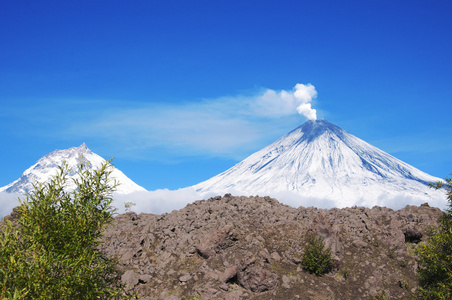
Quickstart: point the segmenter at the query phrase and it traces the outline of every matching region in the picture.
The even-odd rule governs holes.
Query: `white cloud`
[[[193,188],[185,188],[176,190],[161,189],[153,191],[137,192],[129,194],[118,194],[114,195],[114,199],[113,206],[117,208],[119,213],[125,213],[125,203],[130,202],[134,204],[130,210],[139,213],[143,212],[146,213],[152,213],[157,214],[168,213],[174,210],[178,210],[184,208],[189,203],[191,203],[197,200],[201,200],[202,198]]]
[[[147,150],[154,148],[166,149],[170,152],[177,152],[186,155],[197,155],[202,154],[238,157],[267,143],[278,137],[294,126],[301,124],[297,111],[310,119],[316,119],[316,112],[311,106],[311,101],[318,95],[313,85],[297,84],[292,91],[277,91],[269,89],[262,90],[254,95],[243,96],[225,97],[181,104],[144,104],[130,108],[119,107],[105,110],[88,120],[84,120],[71,125],[68,134],[72,136],[101,139],[115,145],[121,144],[121,148],[131,152]]]
[[[175,190],[170,190],[164,189],[146,192],[140,192],[124,195],[115,195],[115,200],[113,205],[118,208],[118,213],[123,213],[125,210],[125,202],[131,202],[136,204],[131,210],[138,213],[151,213],[158,214],[167,213],[184,208],[187,204],[192,203],[197,200],[207,199],[218,195],[215,193],[211,193],[202,195],[198,193],[191,187]],[[273,197],[283,204],[297,208],[301,206],[306,207],[315,207],[325,209],[330,209],[336,207],[341,208],[349,206],[337,201],[303,196],[296,192],[288,191],[280,191],[268,194],[264,193],[258,193],[254,195]],[[425,202],[425,199],[407,196],[396,196],[382,195],[377,199],[370,200],[366,199],[362,199],[352,203],[349,205],[356,206],[362,206],[370,208],[377,205],[383,206],[397,210],[403,208],[408,205],[413,205],[418,206]],[[429,205],[443,209],[447,208],[447,202],[445,197],[433,199],[429,199]],[[229,193],[234,196],[251,195],[230,188],[219,195],[224,196],[225,193]]]
[[[18,199],[23,197],[23,195],[21,194],[12,193],[0,192],[0,219],[11,213],[13,208],[19,205]]]
[[[114,201],[112,205],[118,209],[117,213],[125,213],[125,203],[130,202],[136,204],[131,207],[131,211],[138,213],[151,213],[158,214],[169,213],[175,210],[179,210],[183,208],[188,204],[198,200],[206,199],[218,195],[213,193],[212,194],[200,195],[191,187],[175,190],[161,189],[153,191],[136,192],[129,194],[114,194]],[[301,206],[306,207],[314,206],[313,207],[329,209],[335,207],[345,207],[344,205],[331,200],[305,197],[295,192],[287,191],[273,192],[269,195],[284,204],[297,208]],[[394,209],[400,209],[408,205],[414,205],[418,206],[426,200],[413,197],[395,196],[382,196],[377,199],[370,201],[363,199],[352,204],[371,208],[376,205],[381,206],[385,206]],[[22,195],[18,194],[10,194],[4,192],[0,194],[0,219],[11,213],[12,209],[19,204],[17,200]],[[430,205],[444,210],[447,206],[446,196],[442,198],[428,200]],[[232,188],[224,193],[230,193],[235,196],[247,195]],[[257,194],[260,196],[268,196],[265,194]]]

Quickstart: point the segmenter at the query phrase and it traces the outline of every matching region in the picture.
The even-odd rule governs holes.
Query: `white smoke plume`
[[[292,91],[280,90],[282,91],[276,91],[268,88],[263,94],[257,97],[250,97],[248,101],[251,108],[251,113],[259,116],[274,117],[278,117],[290,115],[296,111],[300,114],[311,120],[317,120],[316,110],[312,108],[311,104],[312,100],[316,98],[317,92],[312,84],[305,84],[297,83]]]
[[[316,110],[311,107],[311,101],[317,96],[317,92],[314,86],[310,84],[305,85],[298,83],[295,87],[294,97],[298,100],[299,104],[297,108],[298,113],[303,115],[310,120],[317,120]]]

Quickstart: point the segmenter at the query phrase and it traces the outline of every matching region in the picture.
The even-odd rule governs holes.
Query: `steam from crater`
[[[312,84],[303,84],[299,83],[291,90],[280,90],[280,91],[268,89],[262,94],[256,97],[251,97],[246,101],[241,103],[248,103],[250,108],[250,113],[257,116],[276,117],[280,117],[292,115],[296,111],[310,120],[316,120],[317,118],[316,110],[312,108],[311,103],[317,96],[317,92]]]
[[[304,116],[310,120],[316,120],[317,118],[316,110],[312,108],[311,103],[312,100],[317,97],[317,92],[312,84],[308,84],[306,85],[298,83],[295,88],[294,96],[298,103],[297,109],[298,113]]]

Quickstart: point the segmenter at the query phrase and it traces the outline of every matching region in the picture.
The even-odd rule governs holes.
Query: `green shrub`
[[[427,243],[419,246],[416,251],[419,256],[419,268],[418,272],[420,289],[417,296],[421,299],[452,299],[452,181],[449,177],[445,182],[441,182],[431,185],[436,188],[445,188],[448,193],[449,208],[444,215],[439,218],[438,222],[438,226],[433,229]]]
[[[132,202],[126,202],[125,204],[124,202],[125,210],[126,212],[130,212],[133,206],[137,205],[136,204]]]
[[[111,195],[117,185],[110,180],[110,163],[105,163],[99,170],[91,171],[80,161],[79,169],[80,179],[74,181],[77,187],[71,192],[66,191],[67,175],[69,171],[67,165],[61,167],[58,174],[48,183],[34,185],[34,189],[22,200],[18,211],[18,218],[12,222],[7,220],[0,225],[0,299],[122,299],[127,297],[120,282],[120,274],[116,266],[116,262],[98,250],[101,236],[106,225],[112,221],[114,210],[111,205],[112,201]]]
[[[376,294],[371,296],[370,299],[373,300],[389,300],[389,296],[387,295],[385,290],[383,289],[381,289],[377,291]]]
[[[330,271],[332,267],[332,257],[330,248],[325,248],[325,244],[323,238],[313,233],[309,238],[304,250],[302,261],[302,265],[303,269],[318,276],[319,276]]]

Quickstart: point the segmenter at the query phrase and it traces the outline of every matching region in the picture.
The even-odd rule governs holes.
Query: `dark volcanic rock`
[[[419,228],[418,228],[414,225],[410,225],[403,229],[403,232],[405,236],[405,240],[406,242],[415,243],[419,243],[421,240],[423,235],[420,230]]]
[[[237,239],[236,235],[232,231],[232,225],[228,225],[220,230],[214,230],[210,232],[203,238],[200,241],[196,247],[196,249],[201,256],[205,258],[209,258],[222,250],[232,246]]]
[[[241,286],[254,292],[262,292],[276,288],[277,280],[277,275],[273,273],[268,270],[261,267],[252,267],[250,268],[246,268],[245,270],[238,273],[238,281]]]
[[[428,230],[442,213],[439,209],[423,205],[419,207],[409,206],[397,211],[382,207],[367,208],[357,207],[330,210],[301,207],[297,209],[284,205],[269,197],[236,197],[226,195],[192,203],[178,211],[161,215],[127,213],[116,217],[114,223],[107,228],[103,238],[105,243],[101,247],[109,255],[118,258],[124,274],[122,279],[132,291],[138,292],[140,299],[354,299],[366,299],[383,292],[391,298],[409,299],[417,287],[415,248],[427,238]],[[314,232],[324,238],[326,246],[331,248],[336,267],[328,274],[318,277],[303,271],[300,265],[307,237]]]

